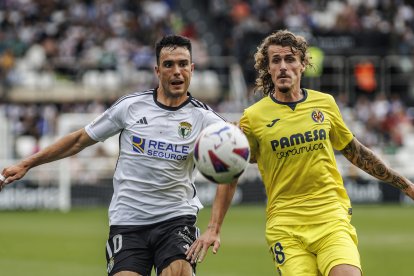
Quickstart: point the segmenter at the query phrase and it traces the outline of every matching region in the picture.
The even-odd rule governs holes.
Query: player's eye
[[[296,58],[292,56],[288,56],[286,59],[287,62],[291,63],[296,61]]]
[[[279,61],[282,59],[278,58],[273,58],[271,61],[271,62],[276,64],[281,62]]]

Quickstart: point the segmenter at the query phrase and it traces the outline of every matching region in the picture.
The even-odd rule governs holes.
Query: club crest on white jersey
[[[186,122],[180,122],[178,128],[178,134],[181,138],[185,139],[189,137],[191,135],[192,129],[192,125],[190,123]]]

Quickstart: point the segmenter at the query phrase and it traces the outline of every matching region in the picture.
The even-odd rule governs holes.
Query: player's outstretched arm
[[[412,199],[414,199],[414,185],[412,182],[395,171],[388,166],[376,155],[372,151],[362,144],[355,138],[340,152],[351,162],[351,163],[373,176],[380,180],[385,182],[399,189]]]
[[[217,253],[220,246],[220,233],[222,224],[225,216],[230,205],[236,189],[237,185],[237,180],[230,184],[220,184],[217,186],[215,199],[212,208],[211,213],[211,217],[206,231],[196,240],[186,252],[187,258],[192,263],[198,262],[202,262],[206,255],[210,246],[213,246],[212,252],[215,254]]]
[[[42,164],[65,158],[66,157],[71,156],[81,151],[86,147],[97,143],[93,139],[92,140],[83,128],[63,137],[51,145],[36,153],[22,160],[16,164],[3,169],[2,174],[5,179],[4,181],[0,181],[0,192],[4,185],[9,184],[21,178],[32,168]]]

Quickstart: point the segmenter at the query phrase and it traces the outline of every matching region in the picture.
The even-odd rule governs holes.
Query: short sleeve
[[[226,121],[226,120],[215,112],[210,108],[209,107],[208,112],[205,113],[203,123],[204,127],[206,127],[212,124],[220,122]]]
[[[103,142],[108,138],[120,132],[124,128],[125,120],[125,113],[126,107],[122,104],[118,104],[108,109],[102,114],[95,119],[89,124],[84,128],[90,137],[94,140]]]
[[[344,122],[338,106],[333,98],[334,97],[330,97],[333,115],[331,121],[332,127],[330,133],[330,139],[333,146],[335,150],[341,150],[350,143],[354,136]]]
[[[250,146],[251,156],[251,162],[256,162],[259,152],[258,153],[259,148],[257,140],[252,130],[252,126],[251,126],[247,111],[245,110],[241,118],[240,119],[240,126],[242,129],[248,140]]]

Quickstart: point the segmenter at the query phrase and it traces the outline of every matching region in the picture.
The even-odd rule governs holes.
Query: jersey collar
[[[298,104],[305,101],[307,98],[308,94],[306,89],[305,88],[301,88],[301,89],[303,93],[303,98],[298,101],[294,102],[282,102],[277,100],[273,95],[273,93],[269,93],[270,98],[275,102],[275,103],[289,106],[292,110],[296,110],[295,109],[297,105]]]
[[[175,107],[167,106],[157,101],[157,91],[158,87],[157,87],[153,89],[153,99],[157,106],[158,106],[163,109],[171,111],[175,111],[178,110],[186,105],[191,101],[192,97],[192,96],[189,91],[188,93],[187,91],[187,95],[188,97],[186,101],[185,101],[180,105]]]

